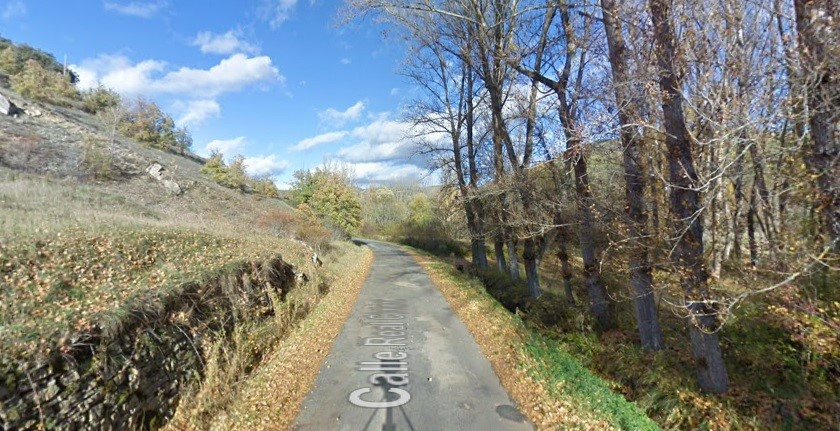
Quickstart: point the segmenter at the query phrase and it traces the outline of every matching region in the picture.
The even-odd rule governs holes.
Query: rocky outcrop
[[[158,163],[152,163],[147,167],[146,172],[154,179],[162,184],[171,194],[176,195],[180,195],[182,192],[182,188],[176,182],[164,177],[165,168]]]
[[[21,109],[16,106],[13,102],[4,95],[0,94],[0,115],[11,116],[18,116],[24,113]]]

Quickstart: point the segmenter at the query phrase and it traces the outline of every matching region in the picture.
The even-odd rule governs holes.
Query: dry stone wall
[[[52,357],[33,360],[0,359],[0,428],[7,430],[46,429],[79,430],[154,429],[165,423],[173,414],[184,385],[202,377],[204,351],[212,341],[229,335],[237,323],[245,319],[258,319],[272,315],[270,292],[283,301],[287,292],[295,286],[294,269],[279,258],[269,263],[241,265],[228,269],[205,283],[184,286],[180,292],[164,297],[141,298],[132,314],[109,328],[100,328],[94,333],[80,335],[73,341],[71,350]]]

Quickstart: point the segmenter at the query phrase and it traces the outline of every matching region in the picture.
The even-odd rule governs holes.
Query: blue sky
[[[66,54],[69,65],[81,75],[83,88],[103,84],[131,97],[142,95],[156,101],[180,123],[192,130],[195,151],[204,155],[215,148],[228,156],[243,154],[251,173],[271,175],[282,188],[289,184],[294,170],[314,167],[331,158],[352,164],[360,184],[428,177],[421,161],[410,157],[410,144],[403,139],[409,126],[400,120],[400,108],[412,92],[407,79],[398,73],[405,52],[398,41],[384,39],[379,25],[369,20],[340,25],[339,15],[344,2],[324,0],[242,0],[238,1],[182,0],[85,0],[58,2],[51,0],[0,0],[0,35],[51,52],[62,61]]]

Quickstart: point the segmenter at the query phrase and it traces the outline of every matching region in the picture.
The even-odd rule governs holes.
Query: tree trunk
[[[718,327],[717,316],[718,312],[709,300],[706,270],[704,266],[702,211],[690,138],[685,122],[676,69],[678,49],[674,46],[676,37],[670,22],[670,0],[649,0],[650,9],[657,51],[660,90],[662,94],[662,109],[664,117],[665,141],[668,152],[669,178],[672,187],[671,198],[674,232],[678,235],[672,255],[686,299],[691,342],[701,390],[712,393],[723,393],[728,389],[729,381],[716,331]]]
[[[608,295],[600,275],[598,256],[595,248],[594,231],[594,219],[592,211],[592,199],[587,170],[586,159],[580,146],[581,142],[575,116],[574,97],[570,103],[567,93],[572,63],[577,49],[575,43],[567,43],[567,47],[565,63],[560,77],[555,81],[542,74],[540,70],[529,70],[517,64],[512,65],[516,70],[532,79],[550,88],[557,97],[560,105],[558,112],[563,128],[567,150],[567,158],[574,167],[574,172],[578,207],[581,217],[580,241],[584,263],[584,270],[591,311],[596,321],[596,329],[600,332],[612,328],[614,323],[609,310]],[[569,6],[564,4],[559,7],[565,37],[567,41],[575,41],[574,30],[570,19]],[[586,50],[582,48],[578,62],[580,68],[585,64]],[[511,163],[516,162],[512,156],[511,141],[507,139]],[[493,102],[492,92],[488,89],[492,105],[499,102]],[[553,13],[554,8],[549,6],[547,14]],[[578,80],[582,79],[582,68],[578,76]],[[550,16],[546,16],[546,23],[550,22]]]
[[[783,46],[783,55],[788,86],[790,112],[788,116],[792,118],[794,141],[793,147],[804,141],[805,133],[804,103],[799,84],[799,73],[795,66],[795,53],[791,43],[791,39],[785,31],[784,16],[782,9],[781,0],[774,0],[774,13],[776,17],[777,30]],[[778,194],[778,218],[780,231],[784,233],[786,224],[787,204],[790,192],[789,174],[783,173],[783,182],[781,186],[781,190]],[[786,135],[783,131],[779,161],[778,165],[781,172],[782,166],[790,164],[784,160],[785,152],[792,149],[786,145]]]
[[[487,269],[489,265],[486,252],[485,243],[483,236],[481,237],[475,237],[471,239],[471,243],[472,263],[476,268],[482,269]]]
[[[642,162],[644,140],[637,125],[638,115],[635,111],[633,101],[630,95],[626,48],[623,37],[617,6],[613,0],[601,0],[604,24],[609,52],[609,58],[612,70],[615,97],[621,129],[621,141],[623,149],[623,159],[629,235],[633,242],[628,261],[634,294],[634,308],[642,349],[657,351],[663,347],[663,342],[652,284],[652,272],[649,255],[650,237],[644,199],[647,173]]]
[[[505,273],[507,272],[507,264],[506,264],[504,251],[505,243],[502,235],[500,234],[495,237],[494,242],[494,252],[495,254],[497,267],[500,272]]]
[[[486,242],[483,210],[480,199],[476,196],[478,189],[478,172],[475,160],[476,156],[474,137],[474,102],[473,98],[474,86],[473,71],[471,65],[465,64],[466,86],[464,93],[466,97],[466,109],[465,118],[468,171],[469,177],[468,186],[466,180],[464,187],[466,191],[467,204],[474,216],[471,244],[473,260],[473,265],[480,269],[485,270],[489,267],[486,251],[485,242]]]
[[[528,290],[531,297],[536,298],[541,297],[538,269],[538,262],[536,242],[533,237],[527,237],[523,243],[523,259],[525,263],[525,268]]]
[[[736,161],[734,166],[735,172],[735,178],[733,182],[734,194],[734,205],[731,222],[733,235],[732,255],[736,262],[736,266],[742,262],[742,250],[741,241],[743,234],[741,227],[741,212],[744,193],[743,192],[743,160],[742,155],[744,148],[743,142],[740,138],[737,147]]]
[[[713,175],[710,181],[709,190],[713,192],[708,202],[710,218],[707,231],[707,241],[711,250],[710,257],[710,277],[716,280],[720,278],[722,270],[723,262],[726,258],[727,239],[726,228],[728,221],[726,215],[729,214],[724,189],[721,185],[723,181],[723,175]],[[720,165],[720,145],[710,145],[703,148],[707,173],[714,173]],[[707,122],[701,129],[701,136],[709,140],[714,138],[712,128]],[[722,214],[719,207],[725,208]],[[737,215],[732,216],[737,219]]]
[[[572,273],[567,250],[567,243],[566,239],[561,239],[558,243],[558,247],[557,256],[561,263],[561,268],[563,280],[564,294],[565,292],[566,299],[569,304],[575,304],[576,302],[573,292],[571,280],[572,278]]]
[[[521,278],[520,274],[518,258],[516,248],[517,242],[512,236],[512,230],[508,229],[508,233],[506,236],[506,245],[508,253],[508,272],[512,280],[517,281]]]
[[[836,59],[840,53],[840,4],[835,0],[794,0],[794,5],[802,69],[800,78],[806,90],[811,142],[811,155],[805,159],[810,171],[815,175],[819,194],[818,207],[821,214],[826,242],[833,245],[835,252],[840,253],[840,62]]]
[[[756,196],[755,198],[756,191],[753,187],[750,198],[747,216],[748,245],[750,254],[750,262],[753,269],[757,268],[758,262],[758,248],[755,236],[756,203]]]
[[[481,215],[476,213],[476,202],[472,198],[471,193],[466,183],[462,166],[462,158],[460,152],[460,141],[456,135],[453,139],[454,163],[463,207],[465,212],[467,224],[471,239],[472,262],[473,266],[482,269],[486,269],[488,265],[486,254],[483,227],[481,220]]]
[[[580,223],[579,236],[584,267],[584,276],[588,294],[590,311],[595,319],[597,332],[603,332],[614,327],[614,323],[609,308],[609,296],[600,274],[600,268],[594,236],[595,225],[592,210],[592,199],[585,158],[581,152],[581,148],[576,144],[571,151],[572,163],[574,168],[577,205],[580,216]]]
[[[768,249],[771,255],[771,260],[776,254],[778,249],[776,244],[777,234],[776,221],[773,212],[770,191],[767,185],[764,170],[764,160],[760,152],[756,143],[753,143],[750,148],[750,153],[753,164],[755,186],[759,200],[758,204],[765,222],[765,233],[768,244]]]
[[[473,239],[471,242],[471,249],[473,258],[472,261],[474,267],[481,269],[488,269],[488,260],[487,260],[485,244],[483,239]]]
[[[574,44],[567,44],[566,59],[562,73],[557,82],[553,82],[552,88],[559,101],[559,114],[566,140],[568,157],[573,167],[577,206],[581,220],[579,236],[584,266],[584,276],[588,294],[590,311],[596,322],[596,330],[601,333],[614,327],[614,322],[609,309],[609,297],[600,274],[600,269],[594,236],[595,230],[591,189],[589,183],[587,164],[581,145],[578,128],[573,108],[567,98],[567,87],[569,79],[571,63],[574,56]],[[568,6],[564,5],[560,9],[565,35],[568,40],[574,36]]]

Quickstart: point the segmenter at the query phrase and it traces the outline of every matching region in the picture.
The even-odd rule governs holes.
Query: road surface
[[[335,342],[296,421],[295,430],[397,431],[458,430],[505,431],[533,430],[533,426],[519,413],[472,337],[425,272],[410,256],[394,245],[366,240],[375,253],[375,261],[349,318]]]

